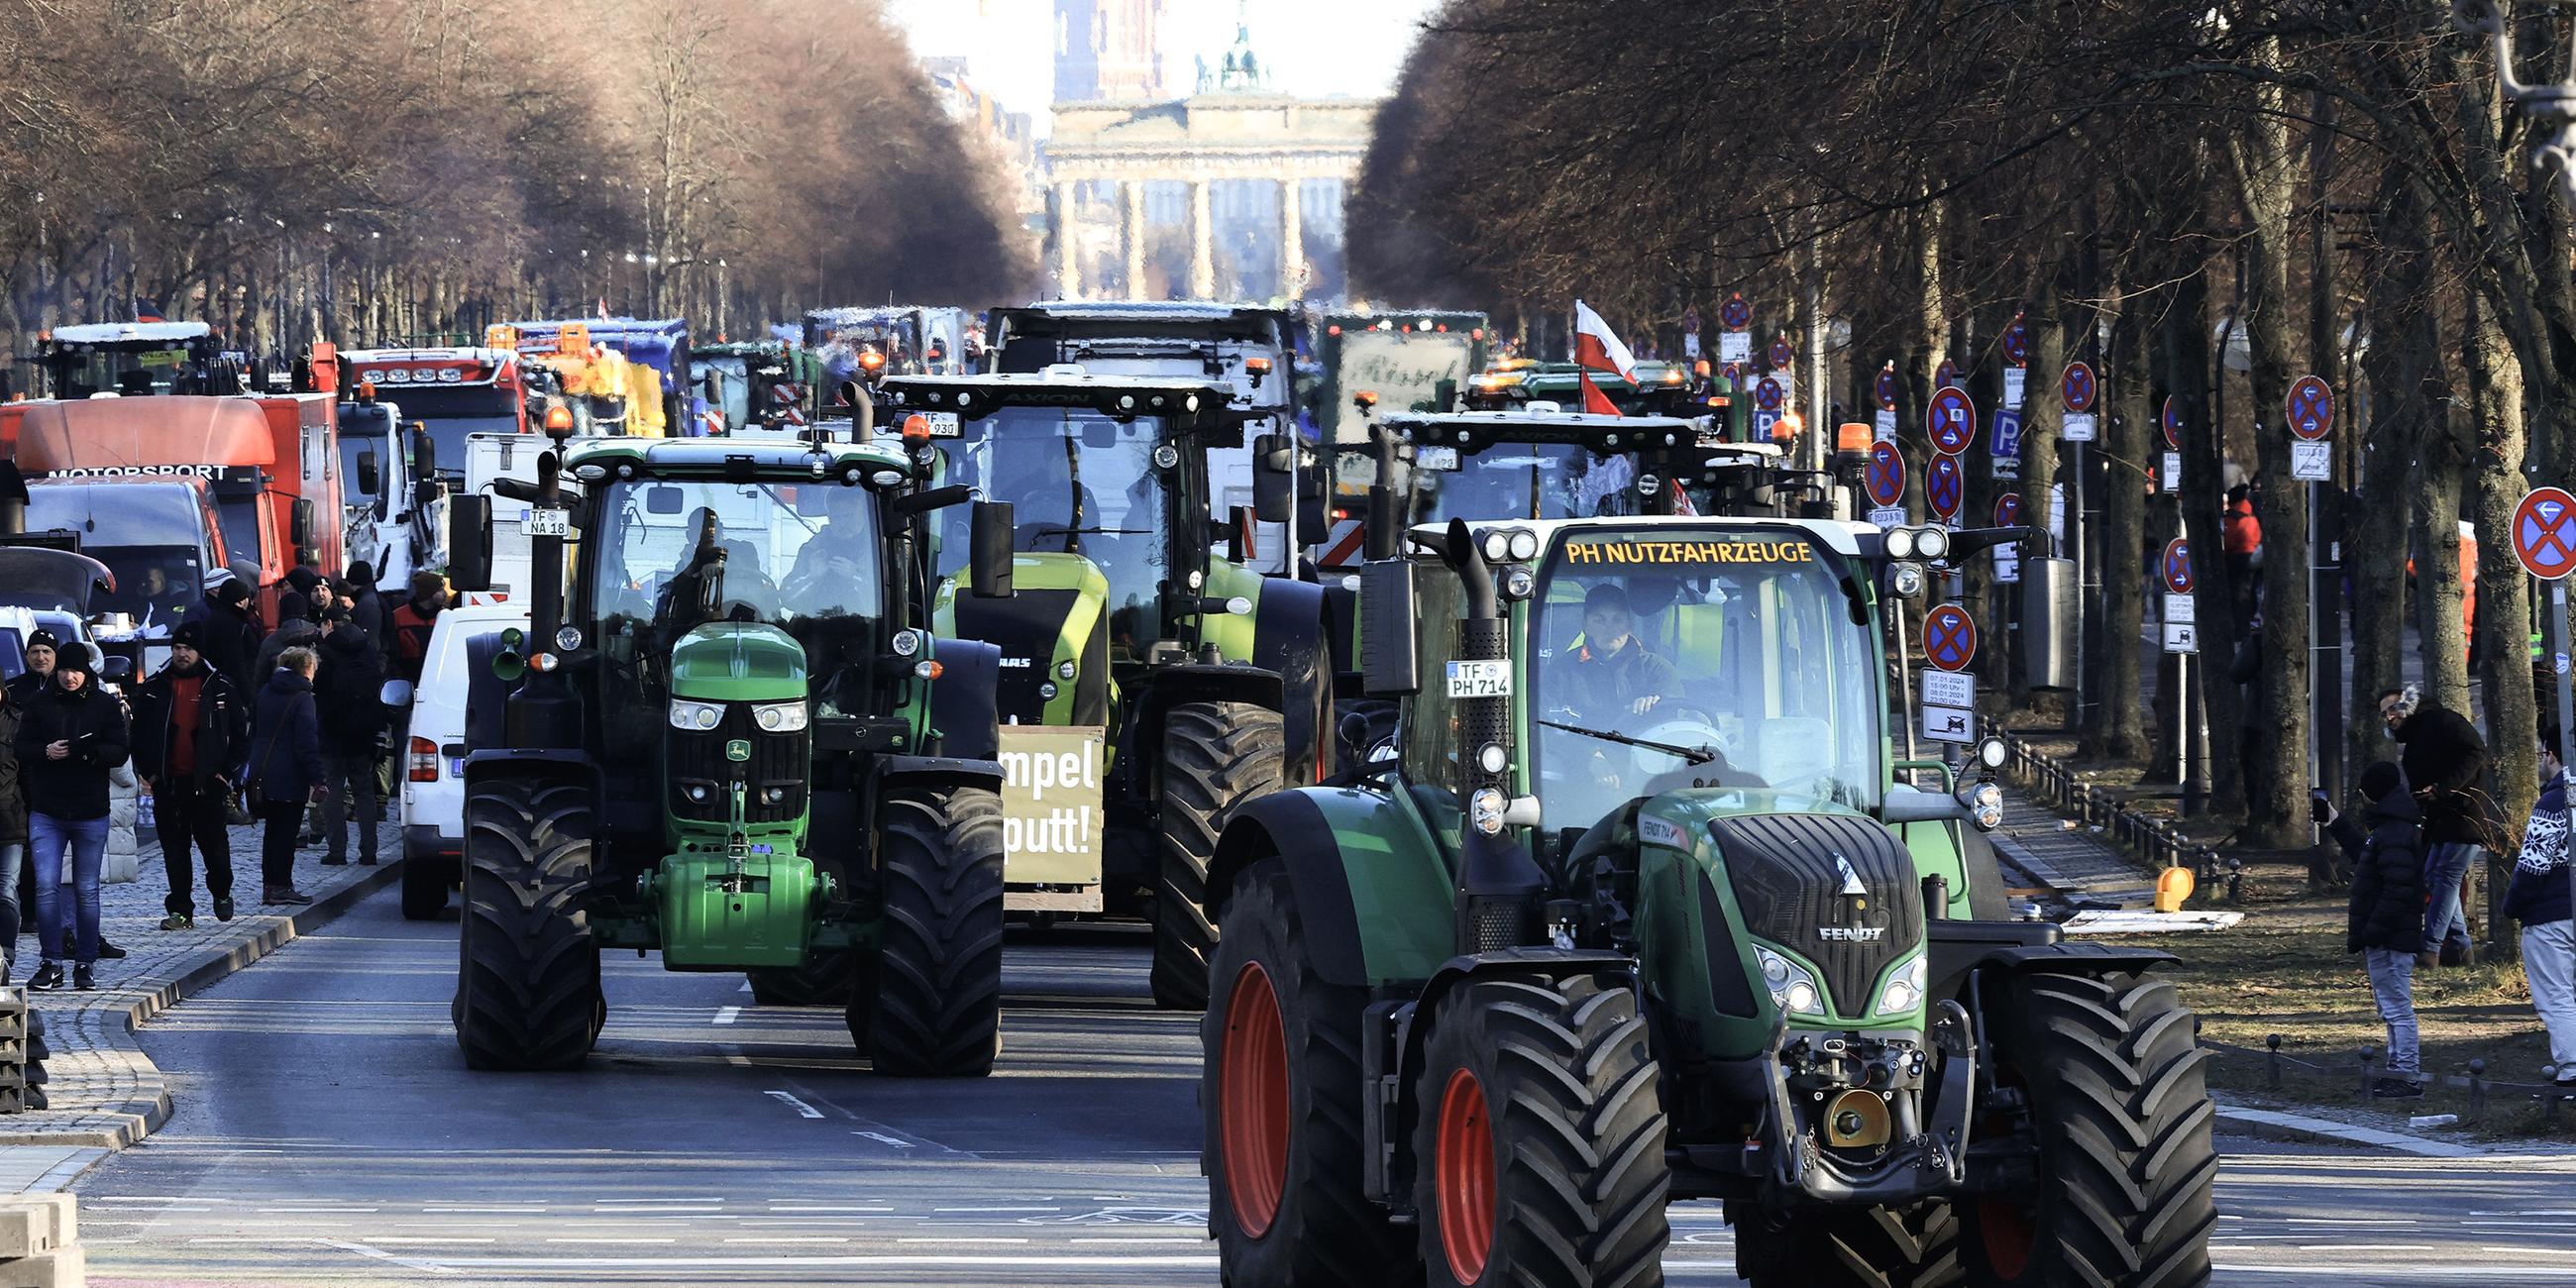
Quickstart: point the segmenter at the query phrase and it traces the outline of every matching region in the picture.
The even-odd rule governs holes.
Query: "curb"
[[[178,1002],[260,960],[287,943],[338,918],[359,901],[397,879],[403,860],[387,863],[290,914],[242,942],[203,959],[176,978],[129,1004],[122,1013],[122,1033],[130,1037],[139,1027]],[[132,1146],[166,1123],[174,1109],[165,1081],[137,1046],[128,1045],[122,1053],[131,1057],[143,1071],[150,1096],[102,1106],[93,1112],[122,1120],[106,1130],[62,1132],[14,1132],[0,1128],[0,1145],[45,1145],[117,1151]],[[118,1014],[111,1008],[99,1013],[112,1019]]]
[[[2486,1158],[2501,1151],[2309,1116],[2216,1101],[2218,1119],[2257,1139],[2381,1149],[2434,1158]]]

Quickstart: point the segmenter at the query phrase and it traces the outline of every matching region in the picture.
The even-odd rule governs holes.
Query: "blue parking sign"
[[[2019,411],[2014,410],[1999,410],[1994,414],[1990,444],[1991,455],[1996,458],[2014,458],[2018,456],[2019,438],[2022,427]]]

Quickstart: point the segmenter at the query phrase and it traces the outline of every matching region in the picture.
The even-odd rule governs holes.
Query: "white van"
[[[401,911],[407,920],[425,920],[437,917],[460,880],[463,825],[462,759],[466,748],[468,710],[479,689],[488,691],[487,710],[500,712],[499,679],[489,674],[489,658],[500,646],[499,635],[511,626],[527,631],[531,617],[524,603],[513,604],[482,593],[471,593],[440,614],[423,659],[422,678],[413,695],[399,792],[403,859]],[[474,674],[476,657],[483,659],[483,675]]]

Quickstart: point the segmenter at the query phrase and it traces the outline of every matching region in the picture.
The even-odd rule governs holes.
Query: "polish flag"
[[[1604,320],[1579,299],[1574,302],[1575,362],[1583,368],[1618,375],[1634,384],[1633,357],[1627,346],[1619,340]]]
[[[1623,415],[1615,403],[1604,394],[1593,381],[1589,371],[1578,371],[1584,413],[1616,417]]]

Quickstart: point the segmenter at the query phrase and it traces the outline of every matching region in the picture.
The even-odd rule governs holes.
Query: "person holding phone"
[[[36,882],[36,909],[43,961],[28,983],[31,990],[59,989],[65,982],[62,962],[72,960],[72,987],[91,990],[99,951],[100,882],[109,826],[111,774],[128,759],[130,736],[122,704],[100,690],[86,649],[65,650],[55,663],[54,682],[30,704],[13,741],[29,806],[29,854]],[[71,862],[74,907],[66,907],[61,889],[65,860]]]

